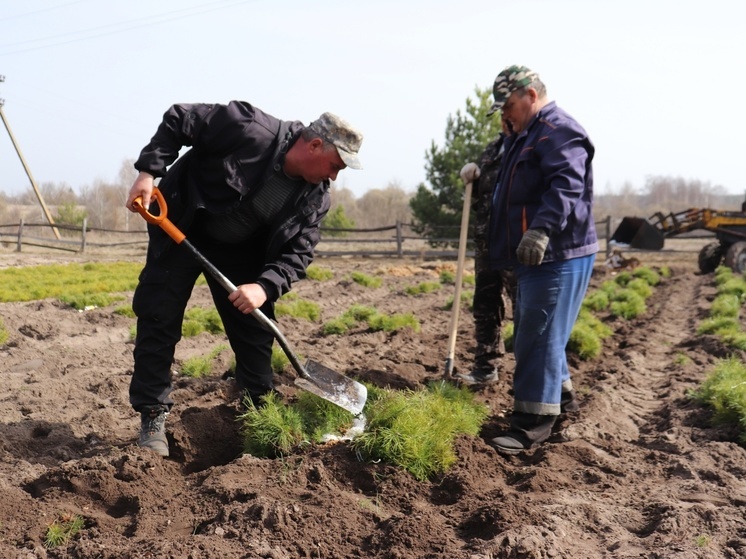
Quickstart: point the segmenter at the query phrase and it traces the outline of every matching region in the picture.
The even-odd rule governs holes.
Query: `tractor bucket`
[[[632,217],[624,217],[622,221],[611,237],[610,242],[627,245],[633,248],[644,250],[659,250],[663,248],[664,244],[664,239],[663,234],[646,220],[642,218]]]

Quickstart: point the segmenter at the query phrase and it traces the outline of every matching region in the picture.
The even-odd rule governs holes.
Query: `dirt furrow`
[[[742,516],[738,506],[743,497],[729,498],[721,483],[716,483],[686,465],[690,461],[696,463],[709,462],[707,445],[698,445],[694,439],[698,430],[691,420],[691,411],[697,407],[687,397],[687,392],[696,387],[707,372],[701,368],[692,376],[691,364],[702,356],[687,357],[687,342],[696,336],[695,330],[702,313],[701,299],[708,290],[713,278],[683,273],[666,280],[649,300],[648,312],[614,335],[623,342],[596,372],[587,406],[578,422],[567,427],[563,435],[581,448],[589,444],[598,460],[596,467],[613,475],[598,477],[605,483],[604,491],[590,500],[588,522],[602,528],[596,545],[607,550],[605,557],[738,557],[744,541],[719,542],[723,546],[716,552],[712,543],[720,537],[711,531],[713,516],[726,525]],[[608,499],[614,500],[618,515],[609,515]],[[573,557],[594,557],[593,552],[578,551]],[[647,555],[641,552],[657,548],[662,555]]]

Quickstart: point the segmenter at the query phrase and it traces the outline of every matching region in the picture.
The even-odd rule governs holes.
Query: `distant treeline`
[[[649,177],[643,188],[636,188],[628,183],[612,192],[596,193],[594,212],[598,219],[607,216],[617,219],[627,216],[651,217],[655,212],[675,212],[691,208],[708,208],[725,211],[740,211],[746,198],[746,186],[744,194],[728,194],[720,187],[701,181],[670,177]],[[118,182],[99,181],[76,192],[67,184],[43,183],[39,188],[44,201],[57,224],[81,225],[84,217],[89,227],[131,231],[145,229],[145,221],[123,207],[134,177],[130,171],[131,163],[124,162]],[[413,223],[413,217],[409,202],[414,194],[393,183],[381,189],[371,189],[358,198],[348,189],[332,185],[331,193],[334,218],[343,221],[326,226],[368,228],[384,227],[398,223]],[[0,192],[0,224],[17,223],[21,218],[28,222],[44,222],[45,218],[41,204],[30,186],[26,192],[13,196]]]

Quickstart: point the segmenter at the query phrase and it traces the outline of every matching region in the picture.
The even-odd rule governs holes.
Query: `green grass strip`
[[[136,287],[142,263],[115,262],[113,263],[60,264],[0,269],[0,302],[29,301],[51,298],[66,298],[73,300],[80,297],[103,293],[107,294],[131,291]]]

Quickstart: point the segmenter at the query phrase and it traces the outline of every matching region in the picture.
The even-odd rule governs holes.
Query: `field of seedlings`
[[[695,254],[635,255],[655,279],[606,270],[599,260],[591,284],[588,322],[569,350],[573,381],[580,394],[580,411],[563,420],[548,443],[521,456],[501,457],[487,443],[507,424],[511,406],[512,354],[504,354],[499,382],[474,393],[474,400],[489,407],[479,433],[454,436],[455,463],[425,478],[387,461],[366,455],[347,440],[304,444],[278,458],[245,455],[235,387],[228,374],[232,357],[223,333],[195,328],[178,344],[174,370],[176,403],[167,421],[172,456],[165,460],[135,445],[140,421],[128,404],[135,318],[121,310],[131,303],[132,291],[119,292],[115,301],[78,308],[57,298],[0,303],[4,339],[0,345],[0,557],[11,559],[293,559],[297,558],[458,559],[741,558],[746,556],[746,456],[737,428],[713,422],[714,410],[693,396],[718,367],[745,361],[738,332],[722,335],[711,312],[726,306],[715,274],[699,275]],[[415,393],[443,380],[454,289],[454,261],[330,257],[315,261],[316,277],[297,283],[277,323],[297,353],[371,386]],[[473,262],[468,261],[454,362],[457,370],[469,369],[474,348],[472,316],[467,305]],[[0,253],[0,270],[66,261],[81,263],[84,257]],[[288,403],[298,398],[293,369],[287,365],[275,376],[279,393]],[[199,285],[189,303],[194,317],[212,310],[208,287]],[[609,282],[639,292],[639,300],[619,299]],[[731,327],[741,328],[743,307],[727,308]]]

